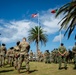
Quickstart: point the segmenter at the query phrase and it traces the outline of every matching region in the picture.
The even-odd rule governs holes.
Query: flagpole
[[[62,41],[62,34],[60,29],[60,45]],[[60,27],[61,29],[61,24]],[[60,19],[60,16],[59,17]]]
[[[38,14],[38,50],[39,48],[39,12]]]
[[[61,32],[60,30],[60,43],[60,45],[62,40],[61,39],[62,39]]]

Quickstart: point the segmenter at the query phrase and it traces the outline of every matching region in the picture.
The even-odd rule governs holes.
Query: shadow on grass
[[[26,66],[22,66],[21,69],[21,70],[26,69]]]
[[[66,71],[68,68],[67,66],[66,69],[64,68],[66,67],[61,67],[61,69],[65,69]]]
[[[39,70],[31,70],[29,72],[31,73],[34,72]]]
[[[29,73],[31,73],[39,70],[30,70]],[[24,73],[28,71],[23,71],[19,73]]]
[[[15,70],[12,69],[10,70],[4,70],[0,71],[0,73],[8,72],[13,71]]]

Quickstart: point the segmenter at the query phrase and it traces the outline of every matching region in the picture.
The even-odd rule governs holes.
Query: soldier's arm
[[[29,42],[28,44],[27,42],[27,47],[26,47],[29,53],[30,47]]]
[[[64,50],[66,51],[62,54],[64,55],[68,52],[67,51],[65,47]]]
[[[58,52],[61,56],[63,54],[59,51],[60,47],[58,50]]]
[[[9,50],[8,48],[6,56],[7,55],[8,57],[9,53]]]
[[[23,43],[20,43],[19,46],[20,50],[21,48],[21,44]]]
[[[64,55],[68,52],[66,51],[62,54]]]
[[[7,52],[7,48],[5,48],[5,55]]]
[[[63,54],[59,51],[57,52],[61,55]]]

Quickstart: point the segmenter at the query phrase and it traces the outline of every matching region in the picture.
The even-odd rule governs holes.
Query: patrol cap
[[[16,41],[18,42],[15,44],[19,45],[20,43],[20,41]]]
[[[2,42],[2,46],[5,46],[4,42],[3,44]]]
[[[46,52],[49,52],[49,50],[46,50]]]
[[[62,46],[65,44],[61,43],[61,47]]]
[[[12,49],[14,49],[14,47],[9,48]]]

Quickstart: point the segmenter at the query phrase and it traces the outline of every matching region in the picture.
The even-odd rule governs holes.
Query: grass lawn
[[[52,64],[46,64],[43,62],[30,62],[30,74],[27,74],[26,70],[24,66],[24,62],[23,65],[23,66],[20,72],[22,73],[18,74],[17,70],[14,69],[14,67],[9,67],[9,65],[7,65],[4,67],[0,68],[0,75],[76,75],[76,70],[73,70],[73,66],[75,65],[69,64],[68,65],[68,69],[67,70],[63,69],[62,70],[58,70],[58,64],[50,63]],[[63,64],[62,65],[63,67]]]

